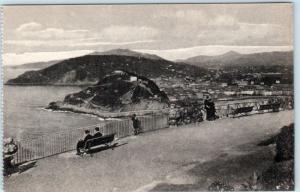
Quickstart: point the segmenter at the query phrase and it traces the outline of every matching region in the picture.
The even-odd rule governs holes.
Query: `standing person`
[[[211,116],[210,104],[209,100],[209,96],[206,96],[205,100],[204,101],[204,108],[206,112],[206,120],[209,120]]]
[[[136,116],[136,114],[133,114],[131,119],[132,121],[133,126],[134,130],[134,135],[137,135],[139,132],[139,121]]]
[[[85,132],[83,138],[79,140],[76,146],[77,153],[76,154],[76,155],[80,155],[81,154],[80,149],[81,148],[83,148],[85,144],[85,143],[88,139],[92,139],[93,138],[92,135],[91,135],[89,130],[85,130]]]
[[[212,121],[210,120],[215,120],[216,118],[216,114],[215,116],[216,111],[215,109],[215,105],[212,99],[213,98],[211,98],[207,96],[204,102],[205,109],[207,114],[206,117],[207,120]]]
[[[211,100],[209,100],[211,104],[211,106],[212,120],[214,120],[218,118],[218,116],[216,114],[215,104],[212,98],[209,99]]]
[[[95,130],[95,132],[93,136],[95,138],[103,136],[104,135],[100,132],[100,128],[98,127],[96,127]]]
[[[13,168],[15,163],[14,158],[14,154],[18,151],[18,147],[15,143],[13,139],[14,138],[8,138],[4,140],[3,153],[4,153],[3,156],[4,171],[4,175],[8,175],[10,170]]]

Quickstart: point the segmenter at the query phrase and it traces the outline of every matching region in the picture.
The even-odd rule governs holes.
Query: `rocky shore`
[[[167,95],[162,91],[159,88],[154,82],[142,76],[136,75],[136,74],[119,70],[106,75],[105,77],[96,84],[87,88],[86,88],[79,92],[66,95],[63,101],[50,102],[46,109],[65,111],[69,111],[77,113],[83,113],[96,115],[102,117],[121,117],[130,115],[134,113],[140,115],[144,115],[154,113],[161,113],[168,108],[169,100]]]

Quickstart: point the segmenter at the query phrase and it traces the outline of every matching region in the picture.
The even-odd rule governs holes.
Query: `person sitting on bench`
[[[95,128],[95,134],[94,132],[93,138],[95,138],[103,136],[104,135],[100,132],[100,128],[98,127]]]
[[[77,144],[76,149],[77,151],[76,155],[80,155],[81,154],[80,152],[80,148],[83,148],[85,144],[86,141],[93,138],[93,136],[91,135],[89,130],[85,130],[85,133],[83,139],[80,139]]]

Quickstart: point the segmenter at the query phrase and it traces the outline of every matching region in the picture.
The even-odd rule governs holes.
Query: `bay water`
[[[79,114],[68,112],[55,112],[44,109],[51,101],[62,101],[67,94],[77,92],[83,89],[83,87],[69,86],[19,86],[3,85],[3,105],[4,137],[12,137],[18,140],[29,139],[35,138],[56,132],[86,127],[105,123],[101,118],[89,115]],[[4,70],[4,82],[16,76],[25,70]]]

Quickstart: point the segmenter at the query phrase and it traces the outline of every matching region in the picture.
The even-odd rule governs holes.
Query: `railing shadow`
[[[6,168],[2,171],[5,172],[2,174],[6,177],[9,177],[14,174],[16,173],[20,174],[21,173],[27,172],[26,171],[31,169],[32,168],[37,166],[36,163],[36,161],[30,161],[28,162],[17,164],[16,165],[12,167]]]
[[[125,143],[120,143],[122,144],[117,143],[111,144],[113,145],[108,145],[102,146],[95,148],[89,150],[87,154],[90,154],[91,156],[96,153],[106,150],[110,149],[114,150],[115,148],[120,147],[124,145],[129,144],[127,142]]]

